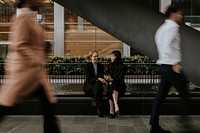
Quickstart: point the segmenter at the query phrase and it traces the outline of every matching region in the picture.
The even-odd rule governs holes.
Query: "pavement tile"
[[[74,116],[69,116],[61,115],[63,116],[58,116],[58,122],[59,122],[62,133],[149,133],[150,126],[149,125],[149,116],[136,115],[132,116],[125,116],[121,115],[120,117],[113,119],[108,118],[110,117],[100,118],[97,116],[78,116],[80,115]],[[0,133],[43,133],[42,118],[42,116],[9,116],[1,123],[0,124]],[[168,129],[172,131],[172,133],[182,133],[183,131],[183,127],[182,123],[178,120],[179,116],[160,116],[160,124],[163,128]],[[190,124],[192,128],[200,132],[200,116],[196,115],[198,116],[192,116],[190,117],[191,121]]]

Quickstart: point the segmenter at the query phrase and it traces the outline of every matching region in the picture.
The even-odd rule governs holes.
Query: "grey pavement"
[[[86,116],[78,115],[67,116],[63,115],[59,115],[58,118],[60,126],[62,133],[149,133],[149,116],[137,115],[121,116],[117,118],[113,119],[107,118],[109,117],[101,118],[100,118],[94,115],[95,116],[91,116],[85,115]],[[40,116],[7,116],[5,120],[1,123],[0,124],[0,133],[42,133],[42,117]],[[182,129],[181,123],[178,122],[178,116],[161,116],[160,119],[160,124],[163,128],[168,129],[172,131],[172,133],[182,133],[181,129]],[[200,132],[200,116],[190,116],[191,120],[191,125]]]

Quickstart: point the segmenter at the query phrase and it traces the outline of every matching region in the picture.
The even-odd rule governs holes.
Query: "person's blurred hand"
[[[176,64],[172,66],[173,71],[177,73],[181,73],[182,71],[182,66],[180,64]]]

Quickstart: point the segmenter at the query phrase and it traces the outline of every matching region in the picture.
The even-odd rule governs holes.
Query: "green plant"
[[[49,56],[48,58],[48,62],[45,67],[50,75],[80,75],[84,74],[84,66],[86,62],[85,58],[80,56],[76,57],[66,56],[61,57],[59,56]],[[155,65],[155,61],[146,56],[138,55],[134,55],[136,56],[126,57],[122,58],[123,62],[126,64],[128,69],[127,72],[128,75],[151,75],[158,74],[158,71],[156,66]],[[4,64],[5,58],[0,58],[0,74],[3,75],[5,71],[3,66]],[[109,63],[109,58],[107,57],[101,57],[99,61],[100,62],[105,65],[105,69],[106,68],[108,63]],[[146,64],[148,63],[152,63],[152,65]]]

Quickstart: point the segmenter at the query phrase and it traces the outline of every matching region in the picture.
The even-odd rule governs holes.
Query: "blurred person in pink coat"
[[[46,56],[43,37],[43,29],[41,25],[37,23],[36,16],[36,12],[41,5],[41,0],[18,0],[18,8],[20,8],[20,14],[16,17],[13,18],[13,24],[11,27],[11,33],[9,38],[12,43],[8,48],[8,55],[7,55],[5,67],[9,82],[2,85],[0,89],[0,122],[8,110],[9,110],[18,103],[25,99],[36,95],[40,99],[43,104],[44,128],[44,133],[59,133],[60,131],[57,122],[55,115],[54,117],[53,108],[57,101],[54,90],[48,82],[46,72],[44,68],[44,65],[46,61]]]

